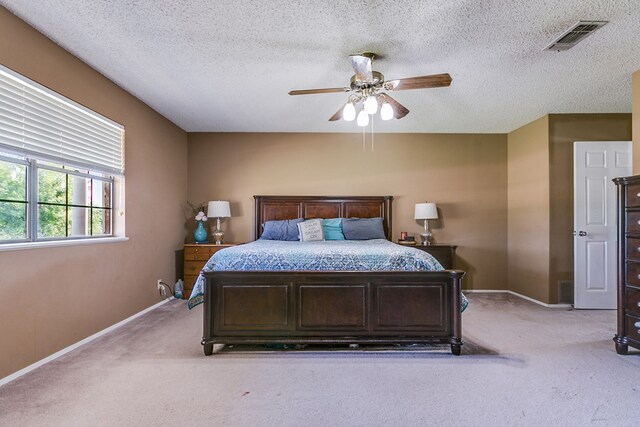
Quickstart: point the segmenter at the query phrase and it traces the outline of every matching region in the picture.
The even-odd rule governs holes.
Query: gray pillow
[[[297,224],[303,221],[303,218],[296,218],[298,219],[286,220],[282,220],[266,221],[263,225],[263,232],[260,238],[266,240],[299,241]]]
[[[383,220],[380,216],[376,218],[344,218],[342,221],[342,230],[346,240],[352,240],[386,239],[383,226]]]

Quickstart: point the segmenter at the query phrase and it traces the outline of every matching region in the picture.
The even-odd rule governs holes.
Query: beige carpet
[[[164,425],[253,426],[499,425],[640,426],[640,353],[618,357],[611,340],[615,325],[614,311],[572,311],[547,309],[507,295],[472,294],[470,308],[463,314],[465,344],[462,357],[450,356],[447,347],[422,347],[397,351],[267,351],[252,349],[236,349],[205,358],[199,344],[201,333],[201,307],[189,312],[182,301],[171,302],[104,337],[26,375],[0,388],[0,426],[160,426]]]

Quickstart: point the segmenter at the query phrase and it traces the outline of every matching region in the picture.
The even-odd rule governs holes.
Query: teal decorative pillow
[[[345,237],[342,231],[342,218],[333,218],[331,219],[322,219],[322,227],[324,235],[325,240],[345,240]]]

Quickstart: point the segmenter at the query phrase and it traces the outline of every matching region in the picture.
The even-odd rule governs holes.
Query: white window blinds
[[[58,163],[107,173],[124,174],[124,127],[94,112],[7,68],[0,65],[0,149]]]

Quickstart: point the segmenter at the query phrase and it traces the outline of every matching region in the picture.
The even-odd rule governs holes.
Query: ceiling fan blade
[[[377,97],[378,102],[380,106],[385,102],[388,102],[391,106],[393,110],[393,115],[395,119],[400,119],[406,116],[410,111],[405,107],[390,96],[384,93],[380,93]]]
[[[351,88],[345,87],[339,88],[329,88],[317,89],[295,90],[289,91],[289,95],[306,95],[311,94],[334,93],[343,93],[351,91]]]
[[[396,91],[401,90],[422,89],[429,88],[446,87],[450,86],[452,79],[448,73],[440,74],[393,80],[384,82],[383,87],[388,90]]]
[[[341,120],[343,116],[343,110],[347,103],[345,103],[330,119],[329,117],[329,121],[334,121]]]
[[[372,59],[373,55],[355,54],[357,55],[350,55],[349,58],[352,66],[356,74],[356,80],[363,82],[369,82],[373,80],[372,67]]]

